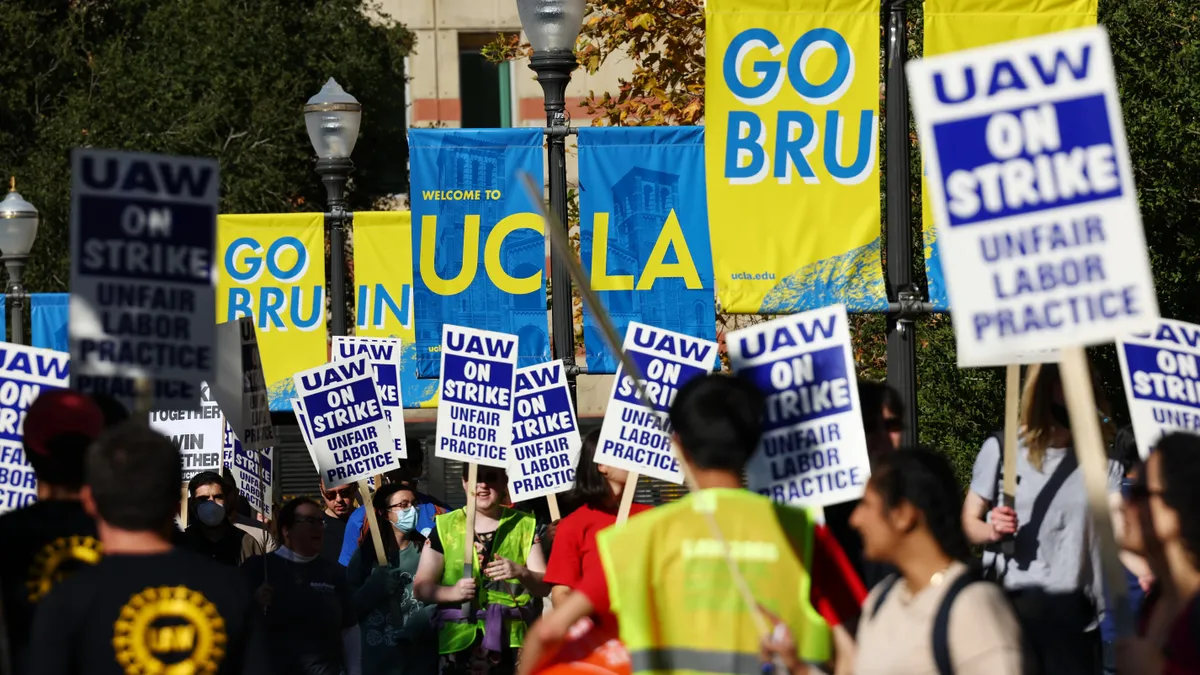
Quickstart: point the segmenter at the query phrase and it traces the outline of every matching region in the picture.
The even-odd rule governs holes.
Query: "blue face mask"
[[[404,533],[409,533],[415,530],[418,515],[416,507],[412,507],[398,512],[398,519],[393,524],[395,528]]]

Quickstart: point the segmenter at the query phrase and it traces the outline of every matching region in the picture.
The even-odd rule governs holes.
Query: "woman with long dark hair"
[[[959,521],[962,505],[961,493],[950,464],[943,456],[922,448],[888,454],[876,460],[865,493],[850,520],[862,537],[866,558],[893,566],[900,572],[882,581],[867,597],[858,627],[855,672],[859,675],[915,675],[943,671],[934,664],[948,660],[957,675],[973,673],[993,675],[1017,675],[1023,672],[1020,627],[1000,587],[990,583],[974,583],[977,577],[967,564],[971,551]]]
[[[628,472],[610,466],[595,464],[594,457],[599,437],[599,429],[587,435],[583,441],[574,486],[564,500],[576,510],[559,522],[551,555],[543,581],[552,586],[551,599],[555,605],[559,605],[582,578],[586,570],[599,569],[595,541],[597,532],[615,523],[618,509],[625,489]],[[650,506],[634,503],[630,512],[631,516],[651,508]]]
[[[347,576],[354,605],[361,626],[363,675],[434,675],[437,671],[436,635],[430,622],[434,607],[414,599],[412,585],[425,539],[417,530],[418,506],[416,492],[408,482],[384,485],[372,498],[387,562],[380,565],[370,531],[365,533],[347,568]]]

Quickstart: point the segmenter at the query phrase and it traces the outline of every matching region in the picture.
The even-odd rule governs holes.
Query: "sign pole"
[[[473,571],[474,557],[476,556],[475,545],[476,487],[478,476],[478,465],[472,461],[468,466],[468,477],[466,486],[465,527],[464,567],[463,578],[473,578]],[[473,608],[473,599],[467,599],[462,606],[462,611],[465,619],[471,617]]]
[[[1003,505],[1015,509],[1016,473],[1020,399],[1020,364],[1009,364],[1006,368],[1006,390],[1003,460]],[[1015,539],[1009,535],[1001,545],[1002,551],[1006,557],[1011,558],[1015,551]]]
[[[181,499],[180,522],[184,530],[188,529],[189,511],[189,491],[186,483],[181,489]]]
[[[379,564],[384,567],[388,564],[385,550],[383,544],[377,516],[372,503],[370,487],[366,479],[359,479],[358,484],[360,492],[364,499],[364,508],[365,514],[368,520],[369,528]]]
[[[548,494],[547,498],[551,522],[556,522],[561,520],[561,513],[556,494]]]
[[[630,513],[632,504],[634,499],[639,478],[639,474],[635,472],[628,472],[617,516],[617,524],[622,524],[627,521]]]

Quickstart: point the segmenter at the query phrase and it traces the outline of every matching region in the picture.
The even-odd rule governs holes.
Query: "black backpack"
[[[991,583],[981,579],[973,570],[968,570],[953,580],[947,589],[936,614],[933,625],[932,648],[934,659],[939,675],[953,675],[954,671],[950,654],[948,635],[950,613],[955,599],[965,588],[973,583]],[[893,574],[880,583],[880,592],[876,599],[872,609],[872,618],[877,615],[899,577]]]

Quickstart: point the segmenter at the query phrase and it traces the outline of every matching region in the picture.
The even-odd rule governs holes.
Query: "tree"
[[[66,291],[69,273],[67,257],[71,147],[86,146],[215,157],[221,164],[222,212],[283,212],[323,209],[325,191],[313,171],[314,160],[300,109],[331,75],[364,104],[362,134],[354,156],[358,169],[351,182],[351,207],[365,207],[386,194],[404,191],[406,184],[403,57],[413,48],[413,35],[362,0],[265,0],[249,3],[232,0],[11,0],[0,14],[0,171],[16,176],[23,195],[41,209],[43,221],[28,272],[27,286],[37,291]]]

